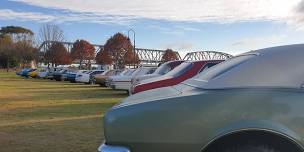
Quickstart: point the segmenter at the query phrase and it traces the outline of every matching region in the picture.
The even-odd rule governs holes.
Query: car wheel
[[[240,146],[242,145],[235,145],[237,146],[230,147],[226,149],[222,150],[222,152],[283,152],[278,150],[273,147],[266,145],[246,145]]]

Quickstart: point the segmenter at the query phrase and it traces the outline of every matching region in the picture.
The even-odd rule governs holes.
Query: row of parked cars
[[[130,94],[134,94],[148,90],[170,86],[178,84],[190,78],[191,78],[209,68],[223,61],[224,60],[194,61],[188,61],[178,60],[176,61],[170,61],[162,64],[158,67],[140,67],[136,69],[109,70],[75,70],[64,68],[48,68],[43,70],[31,69],[24,69],[16,74],[23,76],[35,78],[53,79],[57,81],[69,81],[74,83],[76,82],[90,84],[97,84],[103,87],[109,87],[115,90],[125,90]]]
[[[173,61],[165,63],[158,67],[142,67],[135,69],[105,71],[90,77],[86,83],[96,83],[116,89],[125,90],[133,94],[109,110],[104,116],[104,130],[105,142],[98,147],[98,152],[166,152],[170,151],[179,152],[298,152],[304,152],[304,114],[303,110],[304,104],[304,44],[296,44],[262,49],[248,52],[234,57],[225,61],[221,60],[207,61]],[[79,81],[78,76],[87,73],[79,70],[75,75],[75,82]],[[21,75],[30,70],[26,70],[19,73]]]

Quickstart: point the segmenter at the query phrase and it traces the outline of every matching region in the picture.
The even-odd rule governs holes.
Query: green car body
[[[135,152],[166,152],[170,151],[179,152],[217,152],[226,151],[233,146],[234,152],[245,151],[239,147],[245,146],[252,151],[253,147],[257,147],[261,146],[266,147],[263,152],[268,152],[266,148],[271,148],[273,152],[281,151],[296,152],[302,152],[304,144],[304,91],[303,87],[304,79],[304,66],[302,67],[304,60],[304,45],[294,45],[290,46],[278,47],[248,53],[244,55],[254,54],[256,55],[229,67],[223,72],[216,69],[237,61],[237,59],[225,62],[213,68],[197,77],[176,86],[152,90],[140,93],[130,97],[114,107],[105,115],[104,122],[106,143],[98,149],[103,152],[115,151],[117,147],[122,152],[128,151]],[[289,58],[293,56],[292,60],[284,65],[276,65],[280,62],[279,57]],[[259,69],[249,69],[247,68],[258,64],[265,64]],[[256,74],[251,77],[246,75],[251,73],[245,70],[250,70]],[[287,54],[285,50],[291,50]],[[262,150],[256,150],[256,152],[262,152]]]

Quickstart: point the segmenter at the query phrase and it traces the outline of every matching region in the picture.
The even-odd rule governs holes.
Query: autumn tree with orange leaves
[[[105,65],[109,65],[113,64],[113,61],[109,51],[106,51],[102,50],[98,52],[95,58],[95,59],[98,64]]]
[[[139,64],[140,62],[138,55],[132,50],[128,50],[128,52],[127,50],[124,58],[125,58],[124,64],[125,62],[125,65],[128,65]]]
[[[69,53],[62,43],[58,42],[56,42],[52,44],[49,49],[45,52],[44,57],[47,63],[47,64],[51,64],[56,67],[59,65],[67,65],[72,63],[72,60]]]
[[[93,45],[88,42],[84,40],[76,40],[73,45],[72,49],[71,50],[71,54],[72,60],[79,60],[79,68],[81,68],[83,62],[86,61],[87,61],[89,66],[91,66],[91,59],[92,61],[95,57],[95,49]]]
[[[125,65],[135,64],[139,63],[139,59],[137,55],[134,54],[134,52],[132,44],[130,41],[130,39],[121,33],[116,33],[115,35],[108,39],[104,47],[104,50],[98,54],[96,58],[98,63],[105,63],[110,64],[108,63],[114,64],[114,68],[116,68],[120,69],[125,67]]]
[[[176,52],[175,52],[171,49],[167,49],[162,57],[162,61],[163,63],[166,62],[170,61],[179,60],[179,58]]]

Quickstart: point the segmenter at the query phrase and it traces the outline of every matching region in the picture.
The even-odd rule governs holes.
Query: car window
[[[205,65],[199,72],[200,73],[214,66],[215,65],[219,64],[217,63],[209,63]]]
[[[103,71],[95,71],[91,73],[89,74],[91,75],[95,75],[103,73]]]
[[[242,55],[230,59],[217,65],[213,68],[207,69],[209,70],[204,70],[199,76],[198,78],[206,81],[210,80],[223,74],[231,69],[232,69],[237,66],[247,61],[256,56],[257,55]]]
[[[167,73],[171,70],[171,67],[167,64],[162,64],[161,66],[157,68],[154,72],[154,74],[158,74],[163,75]]]
[[[168,76],[170,76],[177,77],[181,75],[190,69],[191,69],[191,68],[193,65],[193,63],[189,62],[185,62],[181,64],[175,68],[171,71],[166,74]]]
[[[151,68],[147,73],[147,74],[151,74],[154,73],[155,69],[156,68]]]

